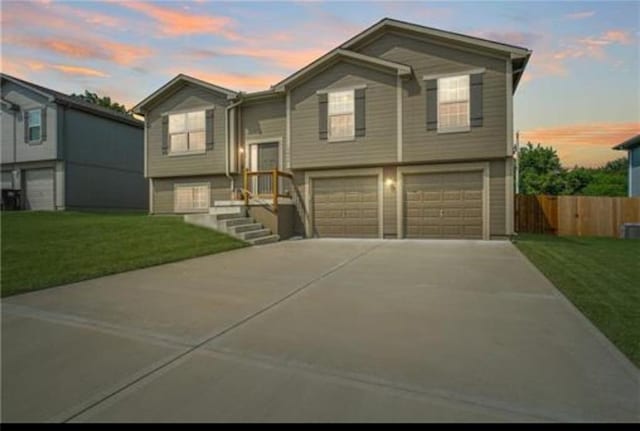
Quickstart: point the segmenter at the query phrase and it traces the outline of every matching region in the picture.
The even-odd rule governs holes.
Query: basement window
[[[208,210],[210,206],[210,186],[207,182],[203,184],[190,184],[174,185],[174,212],[180,213],[185,212],[200,212]]]

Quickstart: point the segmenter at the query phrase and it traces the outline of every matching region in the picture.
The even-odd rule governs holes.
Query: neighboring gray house
[[[528,49],[385,18],[267,90],[254,93],[236,92],[180,74],[141,102],[133,110],[145,118],[145,174],[150,180],[150,212],[155,213],[205,213],[188,217],[212,221],[243,238],[256,238],[252,231],[272,231],[280,236],[402,238],[499,238],[513,234],[513,96],[531,54]],[[249,217],[227,222],[219,213],[246,206]]]
[[[148,209],[148,186],[143,174],[143,123],[127,115],[76,99],[56,91],[1,73],[1,111],[0,115],[2,190],[21,190],[23,209],[39,210],[88,209]]]
[[[626,150],[628,155],[628,197],[640,197],[640,134],[639,134],[612,148],[618,150]]]

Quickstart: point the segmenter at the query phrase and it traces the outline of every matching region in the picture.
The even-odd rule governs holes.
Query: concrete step
[[[183,220],[187,223],[204,227],[211,229],[218,229],[218,223],[214,216],[207,214],[187,214],[183,216]]]
[[[227,229],[227,232],[232,235],[238,235],[241,233],[251,231],[259,230],[264,228],[262,224],[258,223],[250,223],[248,224],[233,226]]]
[[[243,218],[246,216],[239,213],[221,213],[219,214],[210,214],[214,217],[219,221],[238,218]]]
[[[271,231],[269,229],[263,228],[264,229],[250,230],[252,231],[240,232],[238,235],[239,238],[244,240],[248,240],[271,235]]]
[[[247,240],[247,242],[251,243],[253,245],[263,245],[278,242],[279,240],[279,235],[272,235],[251,239]]]
[[[235,217],[233,218],[220,220],[218,223],[219,226],[224,229],[228,229],[232,227],[246,224],[250,224],[254,223],[254,222],[253,218],[247,217]]]
[[[246,208],[242,206],[215,206],[209,208],[209,213],[214,215],[221,214],[239,214],[246,217]]]

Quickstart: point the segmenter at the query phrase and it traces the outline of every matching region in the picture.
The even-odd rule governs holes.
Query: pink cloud
[[[573,20],[579,20],[591,17],[595,15],[595,11],[585,11],[581,12],[573,13],[565,15],[566,18]]]
[[[608,50],[611,46],[618,45],[627,45],[632,44],[634,40],[630,33],[626,31],[617,29],[613,29],[596,36],[591,36],[571,41],[556,49],[549,49],[549,40],[546,44],[548,49],[542,49],[534,50],[534,54],[531,59],[530,68],[527,72],[531,77],[537,78],[543,76],[569,76],[569,67],[568,62],[578,59],[590,59],[600,61],[609,61],[615,64],[614,59],[611,59]]]
[[[635,135],[640,133],[640,122],[606,122],[600,123],[576,124],[546,128],[535,129],[521,132],[520,137],[521,143],[531,142],[551,146],[556,149],[562,162],[566,166],[597,166],[622,156],[620,152],[610,149],[615,145]]]
[[[229,17],[205,15],[176,9],[147,2],[123,2],[118,4],[146,15],[156,21],[158,25],[158,31],[166,36],[175,36],[199,34],[216,34],[221,35],[230,40],[239,40],[240,36],[232,30],[233,20]]]
[[[232,48],[226,48],[219,51],[222,55],[240,56],[263,60],[269,63],[272,63],[278,66],[290,69],[298,69],[325,54],[327,50],[314,48],[297,50],[293,49],[265,48],[263,47],[236,47]]]
[[[67,65],[55,64],[50,66],[51,68],[59,71],[65,74],[92,77],[108,77],[109,75],[105,73],[95,69],[84,67]]]
[[[152,50],[148,48],[122,43],[99,39],[92,37],[88,37],[83,40],[66,39],[49,37],[50,38],[36,38],[32,37],[16,38],[9,37],[4,40],[4,43],[24,47],[60,54],[68,57],[84,59],[93,59],[111,61],[121,65],[129,65],[141,59],[148,57],[152,54]]]
[[[172,72],[176,74],[182,73],[210,83],[234,90],[249,91],[255,91],[266,90],[272,85],[281,80],[282,76],[270,74],[248,74],[220,72],[214,72],[188,68],[182,69],[175,68]]]

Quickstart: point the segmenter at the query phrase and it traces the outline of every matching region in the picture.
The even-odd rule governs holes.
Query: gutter
[[[242,95],[239,95],[239,100],[225,107],[225,175],[230,181],[230,190],[232,194],[235,188],[235,182],[234,178],[230,174],[230,144],[229,121],[229,114],[230,110],[242,104],[243,102]],[[237,135],[236,137],[234,133],[234,137],[237,141]]]

